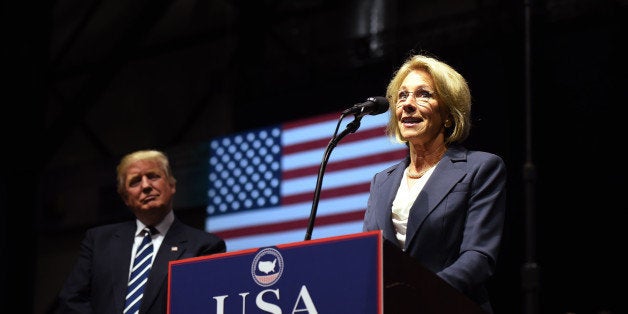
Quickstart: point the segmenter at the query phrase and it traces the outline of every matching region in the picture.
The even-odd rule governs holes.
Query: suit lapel
[[[405,244],[407,248],[416,236],[419,230],[427,217],[443,200],[457,183],[465,176],[466,172],[455,166],[455,162],[466,161],[466,153],[456,148],[451,148],[445,155],[434,170],[432,174],[419,194],[410,211],[408,219]]]
[[[144,312],[152,305],[159,294],[167,278],[169,262],[173,260],[177,260],[185,251],[185,243],[187,240],[183,231],[182,225],[176,217],[171,226],[167,232],[158,251],[152,266],[148,284],[145,289],[140,312]]]
[[[388,174],[388,176],[380,187],[382,191],[376,191],[376,193],[381,193],[382,197],[377,201],[385,202],[381,204],[377,204],[375,208],[386,208],[391,209],[393,201],[395,197],[401,181],[405,168],[410,160],[406,158],[403,162],[398,163]],[[386,210],[382,211],[378,211],[379,215],[377,218],[379,226],[382,226],[383,236],[394,243],[398,243],[396,239],[396,231],[392,222],[392,214],[391,210]]]
[[[114,299],[115,305],[117,312],[122,313],[124,306],[126,295],[130,265],[131,255],[136,227],[135,221],[130,222],[122,225],[117,232],[114,233],[112,243],[110,247],[109,254],[112,260],[110,264],[112,268],[111,273],[113,274],[112,283],[112,288],[116,297]]]

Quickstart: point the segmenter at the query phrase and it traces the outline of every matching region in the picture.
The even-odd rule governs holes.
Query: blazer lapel
[[[466,153],[462,150],[455,148],[448,150],[443,158],[436,167],[415,201],[410,211],[407,225],[405,247],[406,249],[416,236],[423,223],[427,217],[443,200],[457,183],[465,176],[466,172],[455,166],[455,162],[466,161]]]
[[[149,278],[149,283],[146,287],[144,294],[140,312],[145,312],[153,304],[165,282],[167,278],[169,262],[173,260],[177,260],[185,251],[185,243],[187,240],[181,226],[182,226],[179,220],[175,218],[164,239],[158,251],[152,266]]]
[[[133,245],[136,227],[135,221],[132,221],[123,225],[113,236],[112,245],[110,246],[109,255],[111,257],[112,277],[112,287],[115,296],[114,301],[117,312],[122,313],[125,303],[129,272],[130,266],[131,252]]]
[[[392,208],[392,204],[403,176],[404,170],[410,160],[407,157],[405,160],[397,164],[388,174],[388,176],[380,188],[381,197],[378,201],[384,203],[376,205],[377,208]],[[392,214],[391,210],[379,211],[379,215],[377,218],[379,226],[382,226],[383,237],[388,239],[397,244],[396,231],[392,222]]]

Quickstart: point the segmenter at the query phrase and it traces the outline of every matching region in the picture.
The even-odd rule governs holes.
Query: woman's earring
[[[450,120],[446,119],[448,120],[445,120],[444,125],[445,128],[449,128],[451,125]]]

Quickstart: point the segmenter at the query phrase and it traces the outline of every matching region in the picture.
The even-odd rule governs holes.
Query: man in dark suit
[[[134,214],[136,220],[102,226],[89,229],[81,243],[79,256],[74,267],[65,282],[58,296],[58,313],[104,313],[113,314],[128,313],[130,306],[125,305],[132,262],[135,256],[135,252],[142,239],[143,229],[148,228],[154,231],[152,238],[154,252],[148,278],[142,297],[138,298],[140,303],[139,311],[132,313],[166,313],[167,303],[167,278],[169,261],[186,258],[225,252],[226,246],[224,240],[213,234],[188,226],[176,218],[173,211],[173,197],[176,191],[176,180],[173,175],[167,156],[161,152],[153,150],[140,150],[124,156],[117,168],[117,179],[118,191],[124,202]]]

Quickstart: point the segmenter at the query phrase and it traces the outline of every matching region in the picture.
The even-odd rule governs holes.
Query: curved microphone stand
[[[354,120],[347,125],[346,129],[337,136],[334,135],[327,146],[321,163],[319,169],[315,191],[307,230],[304,240],[311,240],[312,232],[314,225],[320,196],[323,177],[327,163],[332,151],[341,139],[347,135],[356,131],[360,126],[362,115],[360,114],[356,114]],[[344,113],[339,120],[339,124],[345,116]]]

